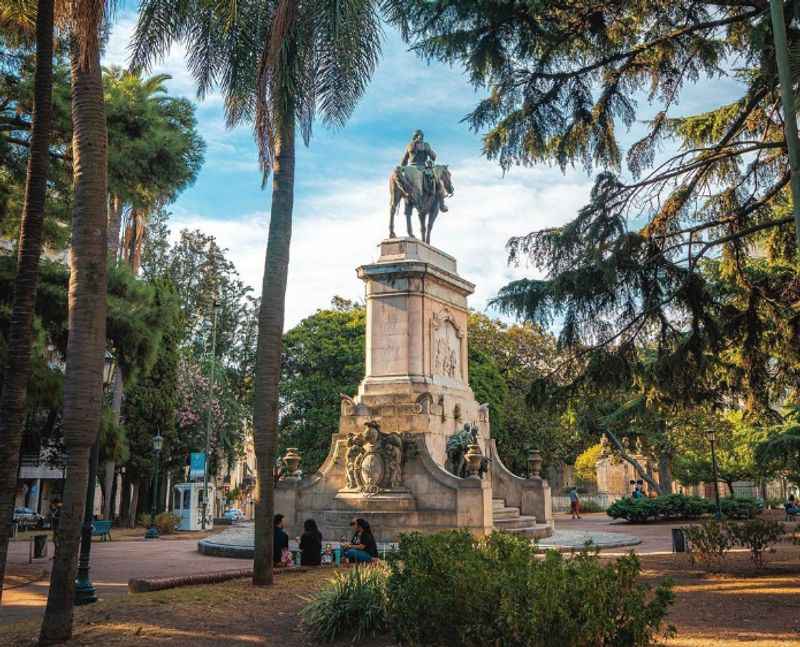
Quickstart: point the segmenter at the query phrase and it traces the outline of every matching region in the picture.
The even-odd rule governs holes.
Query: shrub
[[[734,539],[725,523],[712,518],[699,525],[684,527],[683,529],[689,541],[689,554],[693,563],[698,563],[711,570],[718,570],[725,558],[725,554],[734,546]]]
[[[589,513],[593,513],[604,512],[605,510],[600,504],[594,501],[589,499],[590,500],[580,501],[580,508],[581,512]]]
[[[763,500],[746,497],[732,498],[734,497],[727,497],[720,500],[721,511],[724,516],[731,519],[752,519],[758,514],[763,511]]]
[[[620,518],[639,523],[654,519],[694,519],[715,511],[715,502],[695,496],[688,496],[680,494],[668,494],[651,499],[643,498],[638,499],[628,498],[620,499],[607,509],[607,514],[613,518]],[[750,519],[763,510],[763,500],[743,497],[739,498],[728,497],[720,500],[721,511],[725,517],[735,519]]]
[[[609,516],[613,518],[622,518],[635,523],[642,523],[652,518],[656,518],[658,507],[655,499],[641,498],[637,499],[631,498],[623,498],[613,503],[606,511]]]
[[[403,535],[398,552],[389,559],[390,573],[387,586],[390,624],[399,642],[408,645],[474,646],[495,645],[612,645],[620,647],[641,647],[651,644],[660,629],[673,596],[670,583],[661,584],[655,591],[637,581],[640,570],[639,560],[632,554],[604,567],[595,554],[585,551],[573,557],[565,557],[554,551],[548,552],[543,559],[536,559],[536,549],[525,539],[500,532],[477,542],[468,532],[452,531],[428,536],[417,534]]]
[[[386,632],[388,628],[386,587],[388,571],[384,565],[376,565],[352,568],[344,573],[337,573],[301,612],[303,622],[316,640],[330,642],[346,636],[351,637],[354,642]]]
[[[171,534],[175,532],[180,522],[179,516],[169,512],[162,512],[155,516],[155,526],[159,533],[164,535]],[[148,528],[151,526],[151,515],[143,513],[138,516],[138,524],[143,527]]]
[[[180,517],[174,513],[168,512],[162,512],[155,517],[155,525],[160,534],[171,534],[175,532],[180,522]]]
[[[710,502],[705,499],[695,496],[688,496],[680,494],[671,494],[658,497],[655,500],[658,510],[658,517],[668,519],[696,519],[709,512],[711,508]]]
[[[779,541],[785,533],[785,527],[783,523],[760,519],[752,519],[741,522],[728,524],[730,533],[733,539],[737,544],[750,550],[753,563],[760,568],[765,564],[763,555],[765,550],[771,545]]]

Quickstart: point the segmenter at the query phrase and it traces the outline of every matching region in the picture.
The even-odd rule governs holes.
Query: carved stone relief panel
[[[448,310],[446,308],[434,314],[431,320],[430,367],[430,376],[438,376],[463,381],[462,353],[463,333]]]

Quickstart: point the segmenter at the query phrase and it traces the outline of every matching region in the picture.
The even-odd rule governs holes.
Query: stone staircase
[[[523,535],[532,538],[541,538],[551,535],[551,528],[546,524],[536,523],[536,517],[521,515],[519,507],[506,507],[504,499],[493,499],[493,524],[495,529],[511,533]]]

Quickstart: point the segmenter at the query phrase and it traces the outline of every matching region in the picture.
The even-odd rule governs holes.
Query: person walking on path
[[[569,493],[570,503],[570,507],[572,519],[581,519],[580,512],[580,502],[578,494],[576,487],[573,487]]]

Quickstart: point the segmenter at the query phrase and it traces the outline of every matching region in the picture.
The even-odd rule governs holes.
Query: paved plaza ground
[[[76,610],[76,640],[70,644],[136,645],[145,643],[180,645],[311,645],[300,628],[298,610],[331,574],[331,569],[281,573],[274,588],[255,589],[245,580],[145,594],[127,594],[127,581],[133,577],[176,576],[248,567],[250,561],[203,556],[196,551],[197,537],[154,542],[132,539],[93,544],[92,574],[101,602]],[[670,524],[633,525],[611,521],[605,514],[586,514],[582,520],[570,520],[568,515],[556,515],[556,527],[559,532],[601,535],[616,533],[639,536],[641,543],[633,547],[605,549],[601,554],[610,558],[633,549],[642,559],[644,580],[653,584],[667,576],[676,580],[676,602],[669,619],[678,627],[678,636],[664,643],[672,647],[710,647],[724,644],[733,647],[781,647],[800,644],[800,549],[792,545],[781,546],[764,573],[753,573],[743,552],[730,557],[732,572],[712,576],[691,566],[686,556],[671,554]],[[27,543],[15,542],[12,546],[9,584],[0,611],[0,645],[31,645],[46,598],[48,559],[28,563]],[[376,647],[392,644],[384,640],[361,644]]]

